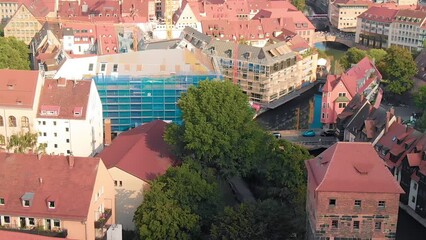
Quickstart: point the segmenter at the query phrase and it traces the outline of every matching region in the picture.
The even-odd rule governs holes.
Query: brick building
[[[306,165],[308,173],[308,186],[307,199],[308,227],[307,234],[309,239],[395,239],[398,216],[399,196],[404,192],[388,170],[370,143],[351,143],[339,142],[334,145],[315,158],[307,161]]]

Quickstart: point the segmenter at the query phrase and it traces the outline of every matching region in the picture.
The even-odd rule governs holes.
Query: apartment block
[[[2,24],[7,23],[7,22],[14,14],[17,11],[18,7],[18,2],[13,0],[9,0],[11,1],[4,1],[0,2],[0,19]]]
[[[380,73],[375,66],[374,62],[367,57],[364,57],[361,61],[354,65],[341,75],[328,75],[326,82],[323,88],[322,104],[321,109],[321,121],[326,127],[333,128],[334,124],[336,124],[337,116],[342,112],[353,97],[357,94],[362,94],[368,99],[372,98],[378,90],[378,87],[382,77]]]
[[[341,31],[348,32],[355,32],[357,25],[357,17],[361,14],[368,9],[372,2],[367,0],[337,0],[329,4],[328,15],[331,25]]]
[[[308,239],[395,239],[398,218],[399,200],[400,195],[404,192],[388,170],[370,143],[354,143],[338,142],[313,159],[306,161],[306,166],[308,174],[307,215],[308,213],[307,233]]]
[[[316,80],[316,70],[317,54],[300,36],[295,36],[294,41],[285,42],[281,41],[262,47],[258,47],[226,41],[216,40],[212,40],[212,37],[199,32],[192,28],[188,27],[182,32],[181,41],[178,45],[178,48],[186,48],[192,51],[196,51],[200,50],[212,59],[213,65],[222,76],[224,80],[233,81],[233,83],[239,85],[252,102],[267,104],[299,88]]]
[[[399,10],[373,6],[369,9],[363,13],[358,17],[356,28],[355,42],[363,45],[368,47],[377,48],[388,48],[390,45],[391,25],[394,19]]]
[[[393,9],[386,7],[372,7],[358,17],[358,23],[356,33],[355,42],[369,47],[378,48],[387,48],[391,46],[397,46],[405,48],[411,51],[419,51],[423,48],[423,44],[426,39],[426,14],[423,10],[407,9]]]
[[[0,239],[8,239],[7,231],[35,234],[31,239],[38,239],[36,235],[44,235],[72,239],[101,239],[106,236],[108,226],[115,223],[115,191],[112,179],[102,161],[98,158],[50,155],[22,154],[0,153],[0,181],[9,183],[3,185],[0,195],[0,222],[1,228]]]
[[[103,147],[103,129],[102,106],[100,98],[95,84],[93,80],[83,80],[75,81],[61,78],[56,80],[51,79],[47,79],[42,89],[37,113],[36,122],[38,133],[38,143],[46,145],[46,153],[49,154],[83,156],[81,157],[93,156],[101,151]]]

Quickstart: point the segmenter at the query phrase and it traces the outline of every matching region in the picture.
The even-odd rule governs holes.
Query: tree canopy
[[[145,193],[143,204],[140,205],[134,215],[134,221],[138,232],[143,239],[191,239],[200,236],[202,228],[209,228],[214,216],[221,205],[219,198],[219,191],[216,183],[212,181],[213,177],[207,172],[202,173],[200,168],[196,163],[188,162],[179,167],[170,168],[165,175],[161,176],[152,183],[150,190]]]
[[[400,95],[411,89],[413,86],[413,81],[412,79],[417,72],[418,71],[417,66],[411,54],[408,50],[398,47],[393,46],[387,49],[387,55],[383,59],[379,66],[379,68],[383,76],[383,78],[389,81],[387,88],[391,93]]]
[[[41,144],[37,147],[37,142],[38,134],[36,133],[27,132],[25,133],[15,134],[11,136],[10,136],[7,147],[6,148],[15,152],[16,153],[26,153],[30,151],[30,150],[34,152],[45,152],[46,146],[46,144]]]
[[[305,10],[306,6],[306,4],[305,0],[292,0],[291,2],[298,10],[303,12]]]
[[[425,86],[421,86],[414,95],[415,105],[416,103],[417,107],[423,110],[426,110],[426,84]]]
[[[221,175],[232,175],[239,174],[244,175],[253,167],[258,148],[262,146],[257,137],[262,137],[264,133],[256,124],[253,120],[254,113],[250,108],[247,95],[242,92],[240,88],[229,81],[201,81],[198,87],[190,87],[187,92],[183,94],[178,104],[179,107],[182,111],[183,124],[179,126],[173,124],[166,129],[165,140],[170,144],[175,146],[176,153],[182,157],[189,157],[200,162],[203,166],[212,167],[220,171]]]
[[[232,240],[246,239],[271,240],[288,239],[293,231],[288,223],[289,221],[287,211],[279,203],[273,200],[268,200],[264,202],[249,204],[243,204],[232,207],[227,207],[212,226],[210,236],[211,240],[225,239]]]
[[[346,52],[345,53],[340,60],[340,64],[344,69],[348,69],[349,68],[354,64],[358,63],[361,60],[366,56],[367,56],[367,52],[363,50],[359,49],[355,47],[352,47]]]
[[[30,65],[27,45],[24,42],[20,41],[13,37],[0,37],[0,69],[8,68],[11,69],[27,70],[30,69]]]

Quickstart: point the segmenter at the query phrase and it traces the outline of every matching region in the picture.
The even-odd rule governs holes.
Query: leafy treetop
[[[11,69],[26,70],[30,70],[30,65],[27,45],[24,42],[20,41],[13,37],[0,37],[0,69],[4,69],[6,68]]]

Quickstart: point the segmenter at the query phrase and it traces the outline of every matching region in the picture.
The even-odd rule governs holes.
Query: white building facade
[[[46,144],[46,154],[59,154],[81,156],[93,156],[102,150],[103,146],[103,131],[102,106],[94,80],[85,80],[75,81],[60,79],[58,80],[47,80],[43,90],[40,102],[39,111],[37,114],[37,127],[39,134],[38,140],[40,144]],[[58,91],[53,95],[61,94],[62,98],[56,106],[54,102],[45,99],[52,99],[50,93],[54,88]],[[75,91],[80,91],[77,95],[70,93]],[[61,82],[65,82],[64,87]],[[59,99],[54,97],[53,99]]]

